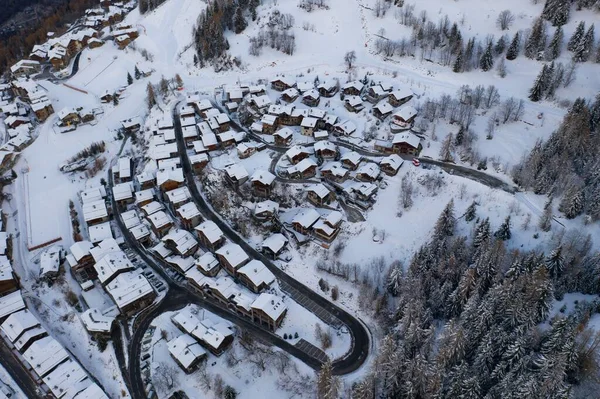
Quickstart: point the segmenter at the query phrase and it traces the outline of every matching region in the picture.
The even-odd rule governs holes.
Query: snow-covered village
[[[0,15],[0,398],[112,399],[123,398],[317,398],[321,399],[430,398],[600,398],[600,35],[593,26],[600,21],[599,0],[457,0],[453,1],[365,0],[9,0]]]

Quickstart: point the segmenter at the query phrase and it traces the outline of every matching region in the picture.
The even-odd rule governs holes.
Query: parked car
[[[417,158],[413,158],[412,162],[415,167],[419,167],[420,166],[420,162]]]

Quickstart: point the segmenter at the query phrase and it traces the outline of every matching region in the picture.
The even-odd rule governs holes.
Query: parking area
[[[324,362],[328,360],[327,354],[320,349],[304,339],[300,339],[294,346],[318,360]]]
[[[299,304],[303,307],[307,309],[316,316],[324,322],[329,325],[335,328],[341,328],[343,325],[340,320],[333,315],[329,312],[318,305],[312,300],[308,298],[293,287],[283,281],[280,281],[280,288]]]

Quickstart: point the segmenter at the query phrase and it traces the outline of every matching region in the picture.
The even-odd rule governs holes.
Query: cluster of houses
[[[0,163],[9,162],[14,158],[15,154],[21,151],[31,143],[32,139],[31,135],[34,128],[35,120],[42,122],[46,120],[54,111],[52,104],[45,91],[36,82],[23,78],[19,78],[5,84],[0,84],[0,115],[3,119],[6,135],[4,144],[0,147],[1,157]]]
[[[0,316],[0,335],[9,347],[24,364],[43,388],[54,398],[93,399],[109,399],[101,387],[97,385],[66,348],[51,336],[47,332],[35,315],[28,310],[23,302],[22,298],[18,299],[15,298],[10,304],[6,303],[2,305],[2,311],[11,313]],[[1,296],[0,303],[5,298]]]
[[[81,124],[93,122],[95,119],[95,111],[91,109],[80,107],[78,108],[66,107],[57,112],[58,119],[56,123],[61,133],[63,133],[74,130]]]
[[[195,370],[201,361],[207,358],[207,350],[212,354],[219,357],[231,344],[234,338],[234,334],[230,323],[223,321],[215,322],[209,318],[200,319],[188,306],[171,317],[172,323],[181,330],[182,334],[168,342],[168,348],[169,352],[178,365],[188,374]]]
[[[266,305],[253,311],[252,304],[275,282],[275,277],[262,262],[250,259],[238,244],[228,243],[223,233],[213,221],[204,221],[186,185],[172,121],[166,116],[154,126],[149,154],[153,160],[142,173],[136,175],[132,181],[132,164],[128,158],[119,159],[118,170],[113,169],[114,182],[113,195],[127,229],[139,242],[149,248],[153,254],[189,280],[191,285],[203,294],[222,301],[225,306],[232,306],[234,298],[238,298],[241,307],[235,310],[273,329],[277,328],[283,319],[285,307],[281,299],[274,297],[273,301],[278,303],[277,308],[284,311],[273,320],[268,317],[273,314]],[[199,145],[196,140],[200,125],[209,123],[212,117],[214,129],[218,129],[216,117],[207,116],[205,112],[211,109],[210,102],[190,98],[184,107],[192,110],[179,109],[179,118],[186,142],[194,147],[194,154],[188,156],[193,168],[198,172],[208,161],[207,153],[195,151]],[[230,176],[241,185],[247,178],[229,168]],[[259,185],[268,176],[256,177],[257,190],[269,190]],[[191,127],[193,134],[185,135],[185,127]],[[141,235],[141,226],[148,226]],[[246,289],[236,283],[233,278],[244,285]],[[227,125],[221,130],[229,131]],[[202,137],[211,133],[204,131]],[[200,123],[197,118],[205,118]]]

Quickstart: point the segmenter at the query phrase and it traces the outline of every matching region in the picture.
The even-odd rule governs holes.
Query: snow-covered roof
[[[278,212],[279,208],[279,204],[276,202],[270,200],[266,200],[255,204],[254,214],[259,214],[265,212],[267,212],[275,214]]]
[[[166,195],[169,201],[170,202],[175,205],[187,202],[191,197],[189,189],[186,185],[182,187],[178,188],[165,192]]]
[[[285,140],[292,136],[293,136],[293,132],[289,127],[285,127],[281,129],[280,129],[274,133],[274,136],[278,136]]]
[[[202,112],[208,109],[212,108],[212,106],[211,102],[207,99],[201,99],[201,100],[194,102],[194,106],[201,112]]]
[[[93,383],[85,389],[79,392],[73,399],[110,399],[102,390],[98,384]]]
[[[122,309],[140,298],[153,292],[153,288],[152,287],[145,277],[136,270],[118,274],[106,287],[107,292],[109,293],[119,308]]]
[[[153,201],[149,203],[143,206],[142,205],[142,210],[147,214],[145,215],[150,215],[157,212],[165,209],[164,205],[160,202],[156,201]]]
[[[24,332],[35,327],[40,325],[40,323],[34,315],[26,309],[24,309],[10,315],[2,324],[0,328],[9,340],[9,341],[14,343]]]
[[[14,279],[13,271],[10,260],[4,255],[0,255],[0,283],[3,282],[15,280]],[[6,248],[2,248],[4,253],[6,252]],[[2,245],[4,246],[4,242]]]
[[[189,155],[188,157],[189,161],[192,165],[202,163],[208,162],[208,155],[204,154],[195,154],[193,155]]]
[[[349,171],[345,168],[342,166],[341,162],[335,161],[325,163],[321,169],[322,173],[326,172],[330,172],[333,176],[340,177],[344,177],[348,175]]]
[[[143,184],[147,182],[149,182],[155,179],[154,173],[150,171],[145,171],[141,173],[137,175],[136,176],[136,180],[139,182],[137,183]]]
[[[335,229],[328,225],[323,219],[320,219],[312,226],[314,230],[323,232],[326,236],[331,236],[335,233]]]
[[[297,145],[288,149],[285,154],[290,160],[301,154],[310,154],[310,153],[306,148],[302,146]]]
[[[195,261],[195,263],[198,268],[206,273],[211,273],[215,268],[219,266],[219,263],[215,256],[210,252],[206,252]]]
[[[268,114],[264,114],[261,119],[261,123],[264,124],[272,126],[276,124],[277,120],[277,116]]]
[[[404,161],[403,160],[399,155],[395,154],[391,154],[381,160],[381,165],[385,165],[393,169],[394,170],[398,170],[402,165]]]
[[[320,96],[319,92],[315,89],[314,88],[304,92],[303,97],[304,98],[313,99],[311,100],[316,100],[320,98]]]
[[[239,269],[238,270],[238,274],[246,276],[246,277],[254,286],[259,287],[264,284],[268,286],[275,281],[275,277],[271,271],[261,262],[257,260],[251,260],[251,261]]]
[[[39,377],[43,377],[48,374],[51,370],[64,361],[69,357],[68,353],[59,342],[53,338],[48,336],[34,342],[31,345],[23,354],[24,358],[35,371]]]
[[[99,200],[86,202],[82,205],[82,210],[85,222],[87,222],[107,217],[108,213],[105,201],[103,199]]]
[[[264,94],[265,95],[251,97],[251,101],[254,102],[255,105],[260,108],[266,107],[271,104],[271,100],[268,95]]]
[[[187,369],[191,366],[200,358],[206,356],[206,352],[198,342],[191,336],[187,334],[184,334],[168,342],[169,353],[174,357],[181,366]]]
[[[252,304],[251,307],[254,309],[260,310],[263,312],[273,320],[277,320],[284,314],[287,309],[286,305],[283,303],[283,299],[275,295],[266,293],[261,293],[258,297]]]
[[[239,181],[248,178],[248,173],[242,164],[238,163],[237,163],[230,165],[225,168],[225,171],[230,178]]]
[[[102,257],[94,266],[97,273],[99,281],[103,284],[120,273],[133,269],[134,267],[123,251],[109,253]]]
[[[217,243],[223,236],[223,231],[212,221],[208,220],[193,228],[197,231],[203,234],[208,240],[212,244]]]
[[[362,196],[369,197],[374,194],[377,190],[377,185],[373,184],[374,183],[360,182],[355,182],[347,188],[344,190],[347,192],[357,192],[361,194]]]
[[[292,78],[283,76],[279,76],[271,80],[271,84],[272,83],[280,81],[286,85],[292,87],[290,86],[294,86],[296,83],[296,81]]]
[[[174,158],[170,158],[158,160],[157,165],[158,163],[158,168],[162,170],[165,169],[170,169],[180,167],[181,163],[181,159],[178,157],[172,157]]]
[[[177,212],[183,219],[190,220],[200,215],[200,212],[198,208],[195,203],[191,202],[188,202],[177,209]]]
[[[42,253],[40,257],[40,276],[43,276],[49,273],[58,273],[61,259],[60,258],[60,254],[62,250],[62,246],[58,245],[53,245]]]
[[[302,119],[301,126],[307,128],[312,128],[316,127],[317,121],[319,121],[315,118],[311,117],[305,117]]]
[[[106,197],[106,191],[105,186],[102,185],[94,187],[85,190],[81,192],[81,199],[83,203],[100,200]]]
[[[152,224],[156,229],[159,229],[171,223],[172,223],[172,221],[170,217],[163,211],[158,211],[148,216],[148,218]]]
[[[410,106],[405,106],[395,113],[394,114],[394,118],[396,118],[401,119],[405,121],[408,120],[413,117],[418,113],[416,109],[414,107]]]
[[[314,118],[321,119],[325,118],[326,114],[327,115],[326,111],[315,107],[313,107],[309,109],[309,116]]]
[[[107,239],[113,238],[113,234],[110,226],[110,222],[103,223],[91,226],[88,227],[89,240],[93,243],[98,243]]]
[[[335,144],[329,141],[319,141],[314,144],[314,148],[315,152],[329,151],[334,152],[336,151],[336,147]]]
[[[25,304],[22,297],[20,289],[2,297],[0,297],[0,320],[7,316],[11,314],[20,310],[25,309]]]
[[[99,309],[95,308],[90,308],[79,315],[82,322],[87,331],[93,333],[110,333],[115,317],[108,315],[104,315]]]
[[[189,231],[182,229],[174,229],[161,239],[164,243],[171,242],[175,244],[175,249],[180,255],[184,255],[198,245],[197,241],[194,237]]]
[[[398,100],[414,95],[414,94],[410,89],[406,88],[399,88],[390,93],[390,97],[391,96]]]
[[[342,161],[347,161],[355,165],[356,165],[361,162],[362,157],[358,152],[354,151],[350,151],[343,154],[340,159]]]
[[[70,251],[71,253],[74,257],[76,261],[80,260],[84,257],[90,254],[90,251],[93,247],[92,243],[88,241],[80,241],[75,243],[70,247]]]
[[[194,257],[186,257],[178,255],[171,255],[167,257],[166,256],[165,261],[174,267],[178,269],[183,273],[194,267]]]
[[[379,111],[383,116],[392,112],[394,108],[389,102],[385,101],[381,101],[372,108],[375,109]]]
[[[309,228],[320,218],[320,214],[313,208],[304,208],[299,211],[293,219],[291,223],[298,224],[305,229]]]
[[[219,144],[216,135],[213,133],[206,133],[202,135],[201,139],[203,144],[205,148]]]
[[[334,210],[329,213],[324,219],[325,222],[331,226],[336,226],[342,221],[343,217],[342,213]]]
[[[418,148],[421,139],[417,136],[411,133],[407,132],[401,132],[403,133],[398,133],[393,135],[392,144],[406,143],[415,148]]]
[[[26,59],[23,59],[18,61],[18,62],[11,66],[11,72],[13,73],[20,69],[34,69],[34,68],[38,69],[40,68],[40,64],[38,61]]]
[[[102,241],[96,246],[90,249],[89,251],[93,258],[95,262],[97,262],[104,257],[108,253],[120,251],[119,245],[114,238],[109,238]]]
[[[291,174],[298,173],[298,172],[302,173],[312,167],[316,167],[317,165],[313,160],[309,158],[305,158],[297,164],[289,168],[288,171]]]
[[[121,123],[123,128],[128,129],[141,126],[141,120],[139,117],[136,117],[125,120],[124,119]]]
[[[342,87],[342,89],[345,90],[351,88],[353,88],[359,91],[360,91],[363,89],[364,85],[361,81],[357,80],[346,83]]]
[[[357,175],[362,174],[366,175],[373,179],[375,179],[379,176],[380,170],[378,165],[374,163],[365,163],[358,168],[356,172]]]
[[[345,121],[335,124],[335,128],[342,131],[343,133],[347,135],[351,134],[356,131],[356,126],[353,122],[349,120],[345,120]]]
[[[166,182],[170,181],[174,181],[179,183],[184,182],[184,176],[182,168],[171,168],[173,169],[158,170],[156,177],[157,185],[161,185]]]
[[[129,229],[130,233],[133,235],[136,240],[140,240],[150,235],[150,232],[148,228],[145,224],[140,224],[138,225],[133,227]]]
[[[298,97],[299,93],[298,89],[292,87],[285,90],[281,93],[282,96],[286,96],[292,98]]]
[[[126,228],[128,229],[137,225],[141,223],[138,213],[136,210],[129,210],[131,211],[122,212],[121,217]]]
[[[86,372],[79,364],[79,363],[69,358],[49,373],[42,379],[46,386],[48,386],[55,397],[60,398],[71,398],[78,392],[85,388],[91,383]]]
[[[150,249],[162,258],[165,258],[169,256],[173,253],[169,248],[167,248],[164,242],[160,241],[158,244]]]
[[[273,234],[263,241],[262,247],[270,249],[273,253],[277,253],[284,248],[288,241],[284,235],[280,233]]]
[[[297,87],[300,92],[304,92],[309,90],[314,89],[314,82],[312,81],[302,81],[304,82],[299,82],[297,83]]]
[[[252,183],[253,182],[259,182],[264,185],[268,186],[272,184],[275,179],[274,175],[268,171],[267,171],[259,169],[254,172],[254,173],[251,178]]]
[[[120,179],[129,178],[131,177],[131,158],[129,157],[121,157],[118,162],[119,176]]]
[[[223,257],[233,268],[237,268],[249,260],[249,258],[245,251],[237,244],[233,243],[228,243],[216,251],[216,254]]]
[[[355,107],[362,105],[363,101],[362,100],[359,96],[348,96],[345,98],[345,102],[350,105],[350,106]]]

